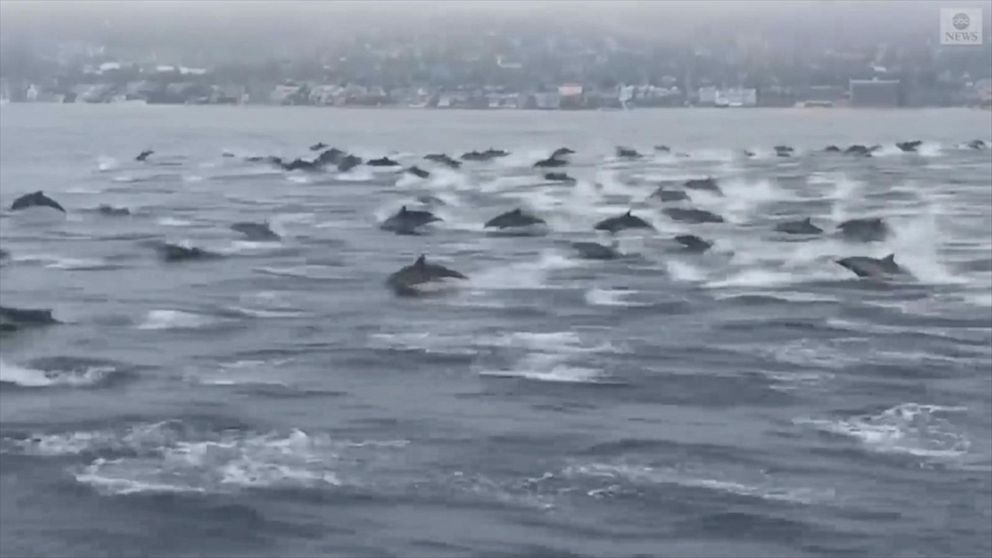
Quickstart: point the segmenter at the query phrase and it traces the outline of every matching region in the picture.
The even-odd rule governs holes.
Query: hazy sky
[[[269,47],[311,46],[345,40],[362,31],[418,30],[438,34],[451,30],[481,30],[510,21],[526,21],[534,24],[615,33],[619,30],[634,35],[673,42],[688,41],[702,28],[717,33],[756,30],[802,36],[803,30],[831,26],[844,31],[878,35],[903,32],[926,34],[937,28],[939,7],[984,6],[986,21],[992,16],[992,0],[706,0],[617,0],[587,1],[563,0],[522,1],[502,0],[438,0],[416,1],[382,0],[343,1],[135,0],[0,0],[0,39],[7,43],[26,40],[38,45],[79,39],[112,44],[182,44],[188,41],[201,45]]]

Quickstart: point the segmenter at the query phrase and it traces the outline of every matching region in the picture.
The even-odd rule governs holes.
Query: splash
[[[83,366],[71,369],[44,370],[26,367],[0,360],[0,384],[4,383],[24,387],[91,387],[103,383],[118,370],[112,366]]]
[[[210,316],[177,310],[157,309],[148,312],[144,320],[136,328],[143,330],[169,330],[192,329],[199,329],[207,326],[216,323],[216,319]]]
[[[933,405],[923,405],[909,402],[900,404],[875,415],[862,415],[840,420],[806,419],[797,420],[797,424],[807,424],[822,431],[854,438],[869,449],[877,452],[903,454],[927,458],[955,458],[966,455],[972,443],[957,426],[946,417],[966,411],[964,407],[952,407]]]

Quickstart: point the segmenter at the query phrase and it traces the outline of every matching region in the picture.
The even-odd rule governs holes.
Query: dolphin
[[[576,183],[576,179],[570,176],[566,173],[557,173],[553,172],[544,174],[544,179],[549,181],[556,182],[561,182],[565,183],[572,184]]]
[[[559,147],[551,154],[550,158],[560,158],[568,155],[575,154],[575,151],[567,147]]]
[[[235,154],[227,151],[222,151],[221,156],[224,158],[234,158],[235,156]]]
[[[135,157],[135,161],[144,162],[150,155],[154,154],[154,150],[145,150],[141,152],[140,152],[138,156]]]
[[[663,186],[660,186],[650,197],[658,198],[661,202],[692,201],[684,190],[667,189]]]
[[[839,224],[838,228],[841,234],[845,239],[854,241],[867,242],[880,241],[885,239],[888,235],[890,231],[888,225],[880,218],[860,218],[845,221]]]
[[[655,151],[666,153],[670,153],[671,149],[666,145],[658,145],[654,146]]]
[[[688,189],[707,191],[720,195],[722,195],[722,191],[717,184],[716,180],[711,177],[700,179],[692,179],[688,180],[684,183],[684,187]]]
[[[571,245],[578,253],[580,257],[584,259],[603,260],[610,260],[622,258],[623,254],[617,250],[615,246],[608,246],[593,242],[573,242]]]
[[[11,206],[12,211],[22,210],[32,207],[49,207],[65,213],[67,212],[60,204],[53,199],[47,196],[41,191],[37,191],[33,193],[24,195],[16,199]]]
[[[257,163],[258,162],[263,162],[278,166],[283,163],[281,157],[271,156],[249,156],[244,159],[247,162]]]
[[[790,157],[794,153],[794,149],[790,146],[784,145],[775,145],[774,149],[778,157]]]
[[[431,173],[416,166],[408,167],[405,172],[421,178],[428,178]]]
[[[790,234],[812,235],[817,234],[821,234],[824,230],[812,224],[810,216],[802,220],[785,222],[775,225],[775,231]]]
[[[752,151],[748,150],[743,150],[742,152],[744,156],[748,158],[752,158],[756,156],[756,153]]]
[[[532,235],[546,232],[546,222],[542,219],[536,216],[524,212],[519,207],[491,219],[485,223],[484,228],[488,229],[493,228],[497,229],[502,233],[508,233],[520,235]]]
[[[130,215],[129,209],[125,207],[116,207],[109,205],[105,204],[101,204],[98,208],[98,212],[102,215],[109,216],[126,216]]]
[[[310,151],[319,151],[324,149],[328,147],[327,145],[322,142],[319,142],[309,147]]]
[[[337,164],[338,172],[346,172],[363,163],[362,159],[353,155],[349,154],[342,157]]]
[[[428,211],[408,210],[405,204],[398,212],[387,219],[380,225],[380,229],[394,232],[398,234],[402,234],[409,235],[418,234],[418,229],[430,223],[443,220]]]
[[[654,230],[653,226],[639,217],[635,216],[628,210],[625,214],[605,219],[596,224],[594,228],[596,230],[608,231],[612,233],[616,233],[628,229],[647,229]]]
[[[403,296],[413,296],[438,292],[448,285],[450,279],[468,280],[468,277],[461,273],[437,264],[428,263],[424,255],[420,256],[413,264],[404,267],[389,276],[386,281],[386,285],[393,289],[396,294]]]
[[[704,253],[712,247],[712,242],[707,241],[695,235],[678,235],[673,239],[683,245],[686,251],[689,251],[695,253]]]
[[[484,161],[490,159],[484,153],[472,150],[472,151],[462,154],[460,158],[467,161]]]
[[[966,144],[970,149],[980,150],[985,149],[988,145],[984,140],[976,139],[971,141]]]
[[[676,221],[698,224],[703,223],[723,223],[724,219],[720,216],[709,211],[693,208],[683,208],[674,207],[663,209],[663,212],[672,219]]]
[[[323,165],[332,164],[337,165],[346,153],[339,149],[335,148],[331,148],[323,151],[319,154],[315,160],[316,163]]]
[[[52,310],[44,309],[23,309],[11,307],[0,306],[0,332],[13,332],[28,327],[43,326],[56,324],[60,323],[52,316]]]
[[[553,155],[548,158],[537,161],[533,166],[536,168],[556,168],[566,166],[569,164],[567,160],[562,159],[555,155]]]
[[[876,151],[882,148],[882,146],[876,144],[869,147],[859,144],[849,146],[845,151],[846,154],[850,154],[863,156],[870,157]]]
[[[243,234],[251,241],[276,241],[280,240],[280,236],[271,229],[268,223],[238,222],[231,225],[229,229]]]
[[[461,162],[452,158],[446,154],[441,153],[439,154],[429,154],[424,157],[425,160],[428,160],[436,163],[443,164],[451,168],[456,169],[460,168]]]
[[[482,152],[472,151],[466,153],[461,156],[462,160],[479,161],[488,161],[496,158],[508,156],[509,152],[492,148],[489,148]]]
[[[830,145],[823,149],[824,152],[828,152],[833,153],[841,152],[841,150],[838,146],[834,145]]]
[[[158,246],[158,251],[165,262],[176,262],[194,260],[216,259],[221,256],[196,247],[188,247],[170,243],[164,243]]]
[[[368,160],[366,163],[368,166],[383,167],[399,166],[399,163],[385,156],[380,158]]]
[[[615,149],[616,155],[618,158],[629,159],[637,159],[642,157],[642,155],[634,149],[621,146],[617,146]]]
[[[309,161],[297,158],[287,164],[280,158],[277,157],[270,160],[284,170],[287,171],[301,170],[309,172],[315,172],[321,170],[321,164],[316,161]]]
[[[891,254],[881,259],[860,256],[844,258],[835,261],[840,265],[856,274],[859,277],[864,277],[880,279],[895,276],[904,276],[909,274],[897,264],[894,259],[894,254]]]
[[[916,152],[923,142],[920,140],[912,140],[914,141],[899,142],[895,144],[901,151],[906,152]]]
[[[490,158],[496,158],[505,157],[509,155],[508,151],[497,149],[490,147],[483,152],[483,156],[484,155]]]

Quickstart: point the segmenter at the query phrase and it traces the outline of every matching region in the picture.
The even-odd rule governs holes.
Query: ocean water
[[[0,556],[989,556],[992,546],[992,154],[960,145],[972,139],[992,140],[989,114],[981,111],[705,110],[557,113],[256,108],[4,105],[0,113],[0,244],[11,255],[0,263],[0,304],[22,308],[51,308],[60,324],[0,336]],[[303,156],[319,140],[367,158],[384,155],[433,171],[426,180],[366,166],[342,174],[285,173],[242,158],[251,155]],[[397,298],[382,282],[421,253],[470,277],[464,287],[444,297]],[[659,184],[708,176],[720,181],[724,197],[692,191],[693,204],[724,216],[725,223],[694,225],[671,221],[649,195]],[[631,209],[658,230],[623,234],[617,246],[632,257],[607,262],[578,259],[569,242],[609,239],[593,231],[594,222]],[[396,236],[376,226],[402,205],[430,195],[443,221],[423,236]],[[832,261],[841,256],[892,254],[913,278],[895,282],[861,281]],[[552,232],[542,237],[492,237],[483,232],[484,221],[517,206],[544,216]],[[846,244],[831,233],[844,218],[885,217],[894,234],[879,244]],[[560,146],[572,147],[574,186],[547,184],[530,165]],[[420,159],[429,152],[459,153],[492,146],[512,155],[452,171]],[[188,242],[224,256],[210,261],[163,263],[149,243]],[[278,243],[247,242],[227,227],[236,221],[266,221],[283,237]],[[17,195],[42,189],[69,211],[6,211]],[[787,237],[772,231],[777,222],[808,216],[828,233],[817,238]],[[883,144],[872,159],[820,153],[825,145]],[[685,254],[671,238],[687,231],[715,242],[706,255]],[[626,162],[612,156],[616,144],[637,148],[646,157]],[[95,211],[101,203],[130,208],[131,216],[110,218]],[[894,142],[923,139],[919,153],[901,153]],[[775,157],[778,143],[796,147],[794,157]],[[132,159],[146,147],[157,151],[145,164]]]

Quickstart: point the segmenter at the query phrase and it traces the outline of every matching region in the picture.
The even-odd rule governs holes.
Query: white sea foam
[[[194,224],[190,221],[168,216],[157,219],[157,223],[162,226],[179,227],[185,227]]]
[[[603,383],[605,376],[601,371],[595,369],[562,365],[556,365],[546,369],[522,369],[518,368],[507,370],[490,370],[479,372],[483,376],[518,378],[546,382],[581,383]]]
[[[861,415],[843,419],[798,419],[796,424],[807,424],[823,431],[854,438],[871,450],[883,453],[905,454],[927,458],[957,458],[966,454],[972,444],[960,427],[951,422],[954,414],[966,411],[963,407],[924,405],[913,403],[903,403],[873,415]]]
[[[157,309],[148,312],[144,320],[136,328],[144,330],[164,330],[197,329],[202,328],[217,322],[217,318],[201,314],[176,310],[164,309]]]
[[[556,251],[546,251],[535,261],[527,261],[508,263],[498,263],[494,267],[482,270],[473,274],[470,280],[472,289],[488,290],[511,289],[536,289],[549,288],[546,282],[549,274],[556,271],[575,267],[580,264]]]
[[[671,485],[702,489],[771,501],[806,504],[832,499],[834,495],[833,490],[819,490],[801,487],[784,487],[770,479],[765,478],[762,482],[754,483],[712,476],[703,476],[700,472],[672,467],[655,467],[637,464],[615,463],[594,463],[569,464],[562,473],[565,477],[592,480],[608,483],[607,489],[599,488],[590,490],[586,493],[593,497],[598,497],[624,491],[624,486],[634,489],[646,489]]]
[[[0,359],[0,383],[7,383],[25,387],[51,387],[55,386],[78,387],[94,386],[105,381],[108,377],[116,372],[116,368],[112,366],[85,366],[73,369],[63,370],[44,370],[26,367]]]
[[[648,304],[627,300],[627,298],[638,293],[637,291],[622,289],[613,289],[593,288],[586,291],[585,295],[585,299],[588,304],[596,306],[611,306],[628,307],[645,306]]]

